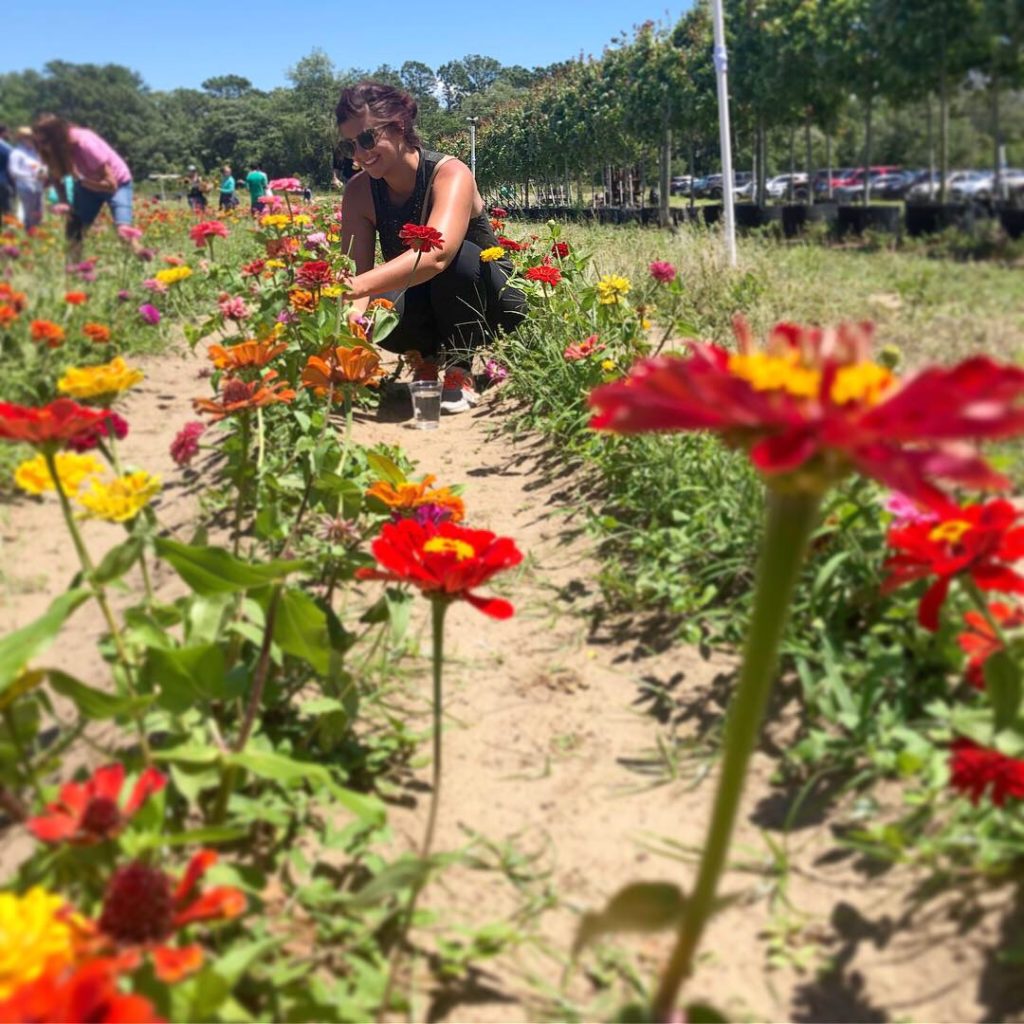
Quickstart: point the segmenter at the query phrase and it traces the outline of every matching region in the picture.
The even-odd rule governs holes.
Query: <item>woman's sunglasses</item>
[[[381,136],[389,127],[393,126],[394,122],[368,128],[362,131],[352,140],[342,138],[339,145],[343,156],[352,157],[357,146],[364,151],[369,151],[376,147]]]

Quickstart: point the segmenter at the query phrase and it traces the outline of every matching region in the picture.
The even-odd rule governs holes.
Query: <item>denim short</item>
[[[109,203],[115,225],[132,225],[132,209],[133,187],[130,181],[120,186],[112,194],[93,191],[76,181],[73,195],[72,211],[83,227],[89,227],[96,219],[105,203]]]

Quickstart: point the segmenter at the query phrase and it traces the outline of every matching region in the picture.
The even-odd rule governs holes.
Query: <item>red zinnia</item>
[[[65,331],[60,325],[52,321],[44,319],[35,319],[30,322],[30,335],[33,341],[45,342],[49,348],[56,348],[65,339]]]
[[[523,556],[511,539],[498,537],[489,531],[468,529],[448,522],[435,526],[425,526],[412,519],[404,519],[398,522],[385,524],[372,546],[373,553],[383,570],[365,568],[357,570],[357,578],[409,583],[420,588],[427,596],[450,600],[462,599],[494,618],[505,619],[513,615],[513,607],[509,602],[495,598],[482,598],[470,592],[499,572],[519,564]]]
[[[524,276],[527,280],[538,281],[542,283],[553,287],[559,284],[561,280],[561,273],[559,269],[553,266],[539,265],[526,270]]]
[[[333,275],[329,264],[325,261],[318,260],[306,262],[300,265],[296,273],[297,282],[307,288],[320,288],[331,284],[333,280]]]
[[[68,291],[64,297],[67,304],[74,305],[80,305],[87,301],[88,297],[86,293],[79,291]]]
[[[1014,526],[1021,515],[1010,502],[999,499],[982,504],[946,509],[936,521],[919,522],[891,528],[886,541],[895,552],[883,566],[891,573],[883,584],[883,591],[887,592],[918,579],[937,577],[921,600],[918,615],[920,625],[929,630],[937,630],[939,612],[954,578],[965,573],[980,590],[1024,594],[1024,578],[1009,566],[1024,556],[1024,527]]]
[[[677,277],[677,271],[674,265],[667,261],[654,261],[649,264],[649,271],[652,278],[660,283],[669,284]]]
[[[240,272],[243,277],[254,276],[258,276],[265,268],[265,261],[261,259],[256,259],[243,265]]]
[[[1002,644],[986,617],[977,611],[969,611],[964,614],[964,619],[969,628],[960,634],[957,639],[961,648],[968,657],[965,675],[968,682],[978,690],[985,689],[984,666],[989,657],[997,651],[1002,649]],[[1024,608],[1018,606],[1012,607],[1002,602],[996,601],[988,604],[988,611],[1001,629],[1013,629],[1024,626]]]
[[[421,253],[428,253],[434,249],[441,249],[443,245],[443,236],[437,229],[427,225],[418,225],[410,223],[406,223],[399,233],[399,238],[405,243],[408,248]]]
[[[714,344],[691,341],[689,357],[666,356],[640,361],[627,378],[596,388],[589,400],[597,409],[590,426],[625,433],[665,430],[707,429],[719,432],[728,443],[748,450],[755,467],[770,480],[779,477],[787,487],[815,493],[855,469],[924,505],[948,509],[948,502],[932,481],[938,476],[972,487],[1003,487],[1007,482],[979,457],[949,444],[957,440],[1010,437],[1024,429],[1024,370],[977,356],[951,368],[929,368],[901,384],[887,369],[867,359],[873,330],[871,324],[844,324],[833,330],[780,323],[770,333],[767,350],[755,351],[747,322],[735,318],[738,353]]]
[[[569,345],[564,349],[563,357],[567,362],[578,361],[585,359],[591,355],[604,350],[606,346],[598,343],[598,334],[592,334],[582,341],[578,343]]]
[[[121,993],[117,980],[119,972],[127,965],[119,958],[99,958],[77,965],[54,964],[35,980],[20,987],[7,999],[0,1001],[0,1022],[31,1022],[35,1024],[157,1024],[163,1024],[164,1018],[159,1017],[151,1003],[141,996]]]
[[[517,252],[522,251],[528,248],[527,243],[521,243],[504,236],[500,235],[497,238],[498,244],[507,251],[512,251]]]
[[[551,254],[559,258],[565,258],[569,256],[570,250],[569,244],[566,242],[559,241],[553,243],[551,250]]]
[[[1024,799],[1024,761],[1008,757],[995,750],[982,747],[970,740],[961,738],[953,742],[950,749],[950,786],[968,796],[974,804],[978,804],[982,796],[988,792],[993,803],[1001,808],[1009,797],[1016,800]]]
[[[506,219],[509,215],[508,210],[497,206],[491,209],[491,216],[498,219]]]
[[[197,969],[202,964],[202,951],[198,946],[170,947],[162,945],[175,931],[189,924],[202,921],[233,919],[245,911],[246,899],[241,890],[228,886],[218,886],[199,893],[195,892],[201,878],[217,859],[217,854],[210,850],[200,850],[191,859],[182,878],[177,883],[161,869],[136,861],[117,869],[108,883],[98,924],[100,934],[122,949],[144,947],[151,952],[156,975],[164,981],[174,981]]]
[[[126,772],[122,764],[116,763],[98,769],[86,783],[69,782],[60,787],[58,801],[46,805],[46,813],[28,820],[25,826],[41,841],[51,843],[66,842],[77,845],[90,845],[116,836],[151,794],[160,791],[166,784],[166,777],[151,766],[143,771],[123,806],[118,805]]]
[[[198,248],[202,248],[208,239],[215,237],[228,237],[228,229],[222,222],[215,220],[201,222],[193,226],[190,230],[189,235]]]
[[[40,445],[62,444],[84,431],[97,426],[111,415],[110,410],[97,410],[84,407],[69,399],[60,398],[46,406],[35,408],[0,402],[0,440],[8,440]]]

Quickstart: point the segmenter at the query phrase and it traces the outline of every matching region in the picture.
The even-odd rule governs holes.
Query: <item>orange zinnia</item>
[[[316,295],[309,291],[299,288],[295,288],[288,292],[288,298],[289,304],[293,310],[310,313],[315,312],[318,302]]]
[[[287,343],[274,344],[267,340],[262,341],[253,339],[228,347],[212,344],[208,348],[209,357],[217,369],[224,369],[234,372],[247,368],[261,369],[278,355],[287,349]]]
[[[19,313],[24,309],[27,304],[27,295],[23,292],[17,291],[7,282],[0,281],[0,301],[13,307],[15,311]]]
[[[209,413],[215,422],[237,412],[241,412],[279,402],[290,402],[295,396],[295,391],[287,387],[287,381],[276,381],[277,371],[269,370],[259,380],[247,382],[235,377],[226,377],[221,383],[219,401],[211,399],[193,399],[193,405],[196,411]]]
[[[97,323],[91,322],[83,325],[83,334],[95,343],[100,344],[109,342],[111,338],[111,330],[107,326]]]
[[[332,386],[340,397],[345,386],[376,386],[384,372],[380,365],[379,355],[361,344],[350,348],[339,347],[325,349],[321,356],[310,356],[301,376],[301,382],[304,386],[312,388],[318,396],[323,396]]]
[[[6,327],[13,323],[18,318],[18,310],[12,305],[4,304],[0,304],[0,327]]]
[[[461,498],[454,494],[446,487],[431,489],[435,479],[435,475],[427,475],[419,482],[403,482],[395,486],[386,481],[379,481],[366,491],[366,496],[377,499],[390,508],[397,511],[411,511],[423,505],[437,505],[449,511],[451,522],[460,522],[464,516],[464,504]]]
[[[71,305],[79,305],[85,302],[88,297],[85,292],[77,291],[70,291],[65,294],[65,301]]]
[[[49,347],[55,348],[64,340],[65,332],[61,326],[51,321],[43,319],[37,319],[30,322],[30,335],[33,340],[39,342],[46,342]]]

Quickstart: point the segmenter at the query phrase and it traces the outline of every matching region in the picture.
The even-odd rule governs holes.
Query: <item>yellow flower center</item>
[[[782,391],[799,398],[814,398],[819,394],[821,376],[820,371],[808,368],[801,363],[799,353],[793,350],[779,356],[758,352],[747,354],[736,353],[730,356],[728,366],[729,372],[748,382],[756,391]]]
[[[68,962],[73,957],[75,935],[73,925],[64,913],[65,904],[62,898],[39,887],[34,887],[23,896],[10,893],[0,893],[0,999],[6,999],[14,990],[38,978],[51,961]]]
[[[840,369],[837,373],[831,389],[831,398],[834,403],[840,405],[853,402],[869,405],[876,405],[898,380],[889,369],[874,363],[866,362]]]
[[[968,522],[963,520],[949,520],[938,525],[929,532],[929,540],[936,542],[943,542],[954,545],[960,542],[964,535],[972,529],[972,525]]]
[[[474,557],[476,551],[469,543],[454,538],[444,537],[433,537],[424,544],[423,552],[434,553],[453,553],[457,561],[462,561]]]

